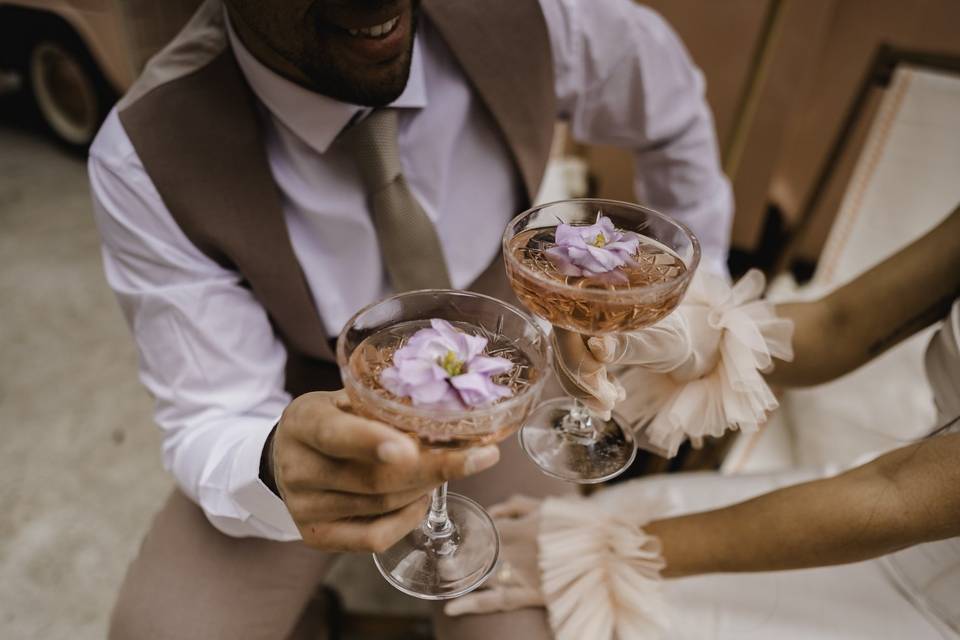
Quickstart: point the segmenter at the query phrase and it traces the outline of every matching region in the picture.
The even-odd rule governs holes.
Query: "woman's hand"
[[[667,608],[660,591],[659,571],[663,566],[659,542],[643,530],[644,522],[668,506],[662,495],[646,499],[638,495],[626,509],[612,510],[600,500],[549,498],[541,502],[522,497],[516,497],[492,509],[503,540],[501,568],[484,588],[447,604],[445,610],[448,615],[489,613],[529,607],[545,607],[556,640],[645,638],[668,626]]]
[[[544,598],[541,588],[538,543],[540,501],[526,496],[514,496],[505,502],[490,508],[489,512],[494,519],[501,538],[501,556],[500,565],[494,575],[478,590],[447,603],[444,610],[447,615],[480,614],[544,606]]]
[[[616,377],[609,373],[606,367],[587,346],[587,338],[579,334],[554,326],[552,338],[556,360],[556,372],[561,385],[566,393],[577,398],[595,414],[604,420],[609,420],[614,407],[625,398],[625,392]]]
[[[669,316],[647,329],[585,340],[576,334],[558,333],[556,343],[558,366],[581,390],[578,396],[591,395],[588,407],[609,410],[622,401],[620,412],[634,424],[648,424],[643,433],[651,448],[671,457],[687,437],[697,444],[705,435],[719,436],[735,425],[745,431],[754,430],[778,404],[760,373],[772,368],[774,359],[791,360],[792,320],[777,317],[771,304],[761,298],[766,281],[759,271],[751,270],[732,287],[724,277],[705,272],[696,274],[682,304]],[[607,371],[608,366],[621,366],[622,387]],[[621,390],[616,397],[607,390],[612,386]]]

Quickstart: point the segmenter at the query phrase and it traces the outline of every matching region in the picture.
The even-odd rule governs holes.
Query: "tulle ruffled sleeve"
[[[620,376],[629,393],[621,410],[635,424],[648,424],[645,433],[650,442],[670,456],[675,455],[682,442],[688,438],[698,446],[706,436],[720,436],[729,428],[748,432],[756,431],[770,412],[778,406],[777,400],[761,374],[773,367],[773,359],[792,360],[793,321],[777,317],[772,304],[761,298],[765,283],[763,273],[752,270],[731,287],[723,277],[705,272],[696,276],[678,313],[687,315],[692,334],[690,338],[700,361],[709,363],[693,374],[683,366],[666,374],[641,367],[630,368]]]
[[[547,499],[542,505],[539,542],[542,591],[556,640],[581,640],[585,638],[645,640],[659,638],[668,627],[669,615],[661,590],[660,570],[664,567],[659,540],[643,531],[642,526],[655,515],[665,510],[665,505],[658,504],[642,509],[631,509],[632,513],[644,512],[644,517],[640,519],[613,513],[588,500],[566,499]]]

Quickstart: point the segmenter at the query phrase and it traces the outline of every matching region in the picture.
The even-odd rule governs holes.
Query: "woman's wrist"
[[[716,564],[718,559],[724,557],[719,548],[722,541],[722,528],[712,525],[708,520],[718,512],[705,512],[667,518],[653,521],[643,527],[646,532],[660,541],[661,551],[665,566],[661,571],[662,578],[679,578],[725,570]],[[703,533],[713,531],[707,535]]]
[[[653,521],[649,523],[644,527],[647,533],[657,538],[661,545],[661,552],[665,565],[661,572],[661,576],[665,578],[677,578],[692,575],[688,557],[678,549],[683,545],[678,539],[673,522],[675,518]]]

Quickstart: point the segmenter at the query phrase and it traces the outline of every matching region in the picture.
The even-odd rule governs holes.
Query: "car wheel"
[[[59,36],[37,38],[29,48],[24,73],[27,85],[41,117],[48,128],[60,141],[75,151],[84,152],[92,141],[113,100],[111,93],[99,71],[82,44]]]

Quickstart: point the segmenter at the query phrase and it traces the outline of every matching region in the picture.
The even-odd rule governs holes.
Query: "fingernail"
[[[499,449],[495,446],[488,446],[471,450],[467,455],[464,467],[465,474],[473,474],[486,469],[494,465],[498,461],[500,456]]]
[[[605,362],[612,358],[613,355],[608,347],[607,341],[599,337],[592,337],[588,339],[588,346],[591,352],[598,361]]]
[[[379,444],[377,448],[377,456],[383,463],[394,464],[405,462],[413,459],[417,453],[416,445],[410,440],[391,440]]]
[[[611,380],[615,393],[616,399],[616,403],[618,404],[626,399],[626,391],[624,387],[616,377]]]
[[[598,392],[596,395],[600,403],[607,408],[611,408],[619,399],[619,390],[616,384],[608,379],[603,379],[598,386]]]

